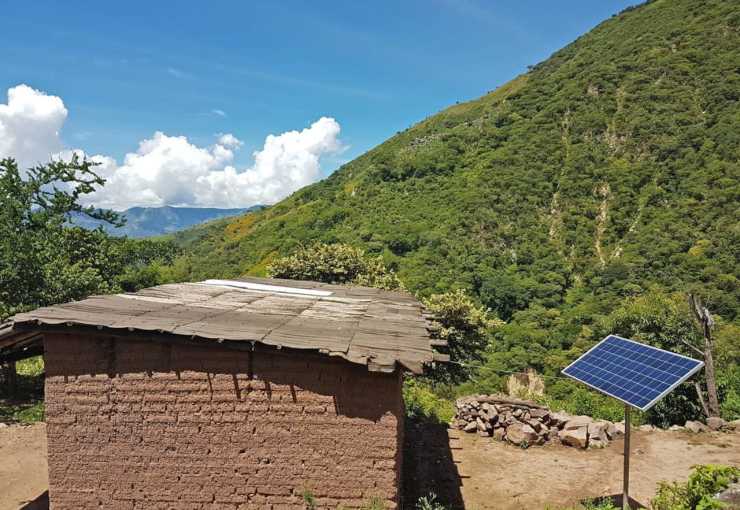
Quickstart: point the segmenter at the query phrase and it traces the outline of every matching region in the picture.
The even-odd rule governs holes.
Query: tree
[[[692,392],[686,385],[677,388],[655,407],[651,412],[656,421],[664,425],[694,418],[703,413],[706,417],[719,415],[719,401],[714,372],[713,347],[711,332],[713,321],[707,310],[703,308],[700,301],[696,297],[690,296],[689,301],[694,310],[688,310],[683,294],[667,294],[654,290],[644,295],[627,300],[602,323],[600,335],[613,333],[643,341],[655,346],[692,356],[701,355],[705,362],[704,378],[706,382],[709,404],[705,403],[700,382],[695,382]],[[703,337],[698,335],[691,314],[699,315],[695,319],[702,325]]]
[[[80,198],[106,182],[93,171],[93,164],[75,156],[69,161],[54,161],[22,172],[13,159],[0,160],[0,320],[19,312],[56,303],[85,298],[91,294],[133,290],[160,282],[157,274],[152,275],[151,264],[156,261],[171,262],[175,250],[174,243],[167,241],[133,240],[108,236],[102,229],[88,230],[72,225],[72,218],[81,214],[116,225],[123,225],[123,218],[115,212],[80,205]]]
[[[433,337],[446,341],[451,362],[438,367],[429,374],[435,382],[458,384],[465,381],[474,370],[475,364],[482,359],[482,354],[488,345],[493,331],[497,327],[504,323],[492,316],[489,310],[483,306],[479,306],[468,296],[464,290],[458,290],[447,293],[436,294],[424,300],[424,305],[434,318],[431,332]]]
[[[707,390],[707,397],[708,403],[704,401],[701,389],[698,382],[696,384],[696,389],[706,417],[720,416],[720,408],[716,381],[713,350],[714,352],[714,345],[712,337],[712,330],[714,326],[714,321],[708,309],[702,306],[701,298],[690,293],[688,296],[688,302],[691,313],[696,321],[700,326],[702,333],[703,341],[703,348],[701,349],[689,344],[693,350],[703,356],[705,364],[704,368]]]
[[[269,277],[303,280],[310,280],[336,284],[351,284],[374,287],[390,290],[403,289],[403,285],[393,271],[387,267],[381,257],[368,257],[363,250],[346,244],[331,244],[315,243],[309,246],[301,245],[292,255],[278,259],[267,267],[267,273]]]
[[[480,361],[483,350],[487,347],[492,330],[503,322],[494,317],[487,308],[477,305],[462,289],[446,293],[435,294],[423,300],[425,306],[433,317],[432,336],[447,342],[447,349],[451,358],[451,363],[439,366],[428,374],[434,383],[459,383],[466,379],[473,369],[473,364]],[[362,250],[346,244],[328,244],[316,243],[310,246],[300,246],[294,254],[277,260],[267,268],[270,277],[318,281],[328,283],[347,283],[389,289],[404,289],[403,285],[394,272],[386,267],[381,257],[369,257]]]
[[[79,202],[80,197],[93,191],[95,187],[103,185],[105,181],[93,172],[91,163],[73,156],[71,161],[53,161],[49,164],[33,167],[23,174],[13,159],[3,159],[0,165],[0,317],[55,301],[55,296],[50,294],[51,284],[65,280],[80,289],[82,293],[100,288],[100,283],[79,259],[68,265],[59,263],[60,255],[73,253],[76,249],[85,247],[73,240],[69,234],[68,221],[71,214],[85,214],[93,218],[121,225],[121,219],[116,213],[82,206]]]

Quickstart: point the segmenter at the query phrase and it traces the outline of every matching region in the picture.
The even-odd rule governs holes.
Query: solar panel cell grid
[[[648,409],[675,387],[703,366],[702,362],[616,336],[610,335],[581,357],[563,370],[564,374],[637,408],[643,410]]]

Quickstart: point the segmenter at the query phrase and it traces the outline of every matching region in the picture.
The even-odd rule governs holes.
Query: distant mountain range
[[[126,223],[123,227],[117,228],[109,224],[92,219],[84,215],[75,216],[72,222],[79,226],[92,229],[102,225],[104,229],[112,235],[137,238],[161,235],[175,232],[209,221],[242,214],[248,212],[262,209],[264,206],[259,205],[248,208],[236,208],[230,209],[208,208],[180,207],[165,206],[161,207],[134,207],[126,210],[121,213],[126,219]]]

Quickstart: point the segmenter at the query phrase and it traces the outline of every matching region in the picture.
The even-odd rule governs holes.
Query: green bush
[[[416,504],[416,510],[446,510],[445,506],[437,500],[437,496],[434,492],[430,492],[427,496],[420,497]]]
[[[40,401],[32,403],[14,404],[5,404],[0,401],[0,423],[6,422],[31,424],[44,420],[44,403]]]
[[[368,257],[363,250],[346,244],[330,244],[316,243],[308,246],[300,246],[292,255],[277,259],[267,267],[267,273],[269,277],[302,280],[309,280],[337,284],[353,284],[380,288],[392,290],[404,288],[394,272],[387,267],[381,257]]]
[[[437,395],[425,381],[415,378],[408,378],[404,381],[403,390],[403,395],[406,412],[406,416],[412,419],[429,420],[439,423],[449,423],[454,416],[455,412],[454,406],[451,401],[441,398]]]
[[[481,360],[484,350],[488,347],[493,331],[504,323],[492,315],[488,309],[477,304],[462,289],[442,294],[434,294],[423,301],[426,309],[434,315],[435,319],[432,325],[431,333],[433,337],[445,341],[452,363],[442,364],[429,374],[436,382],[459,383],[466,381],[473,369],[473,365]]]
[[[545,396],[541,399],[542,403],[555,410],[563,410],[574,415],[587,415],[597,419],[602,419],[617,422],[624,419],[624,404],[614,399],[591,390],[571,381],[560,380],[547,387]],[[643,422],[642,413],[633,413],[631,417],[632,423],[639,424]]]
[[[308,489],[304,489],[301,494],[301,496],[305,505],[306,510],[315,510],[316,506],[316,500],[314,494]]]
[[[737,482],[740,475],[740,469],[735,467],[718,465],[695,466],[694,470],[685,484],[674,482],[660,482],[655,498],[651,502],[652,510],[707,510],[720,509],[724,506],[714,498],[717,493],[725,489],[732,483]]]
[[[362,510],[385,510],[386,507],[384,501],[376,496],[369,499],[369,501],[362,506]]]
[[[44,371],[44,363],[43,356],[37,356],[21,360],[16,363],[16,371],[19,376],[37,377],[42,375]]]
[[[602,499],[599,499],[587,501],[582,504],[584,510],[622,510],[615,506],[610,499],[606,498]]]

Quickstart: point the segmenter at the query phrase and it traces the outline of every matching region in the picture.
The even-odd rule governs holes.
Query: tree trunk
[[[710,335],[705,338],[705,349],[704,353],[705,363],[705,373],[707,388],[708,406],[709,416],[720,416],[720,411],[714,366],[713,357],[713,347]]]
[[[705,407],[705,414],[709,417],[719,416],[720,412],[716,381],[715,370],[713,358],[713,343],[711,332],[714,322],[707,308],[703,307],[700,298],[689,293],[689,306],[694,317],[700,324],[704,340],[704,347],[703,351],[704,355],[706,385],[707,387],[707,404]]]
[[[710,416],[708,408],[706,403],[704,397],[703,391],[699,382],[695,380],[694,384],[700,404],[701,404],[702,410],[705,416],[709,417]]]

